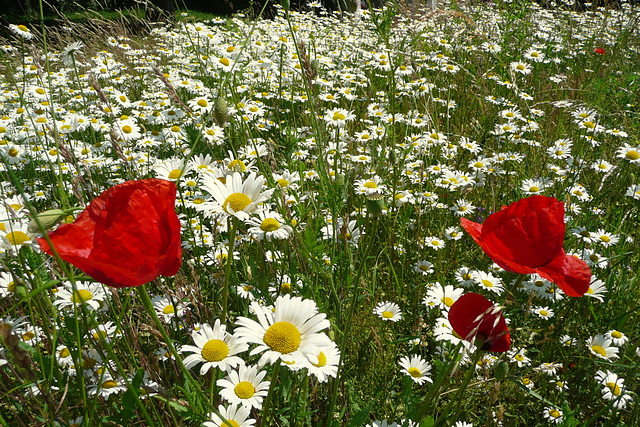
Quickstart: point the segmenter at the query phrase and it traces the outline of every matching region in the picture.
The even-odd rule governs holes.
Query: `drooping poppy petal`
[[[448,314],[448,318],[454,331],[461,337],[467,341],[474,342],[483,350],[495,352],[505,352],[509,350],[511,341],[509,331],[500,309],[495,306],[492,302],[486,299],[482,295],[475,293],[468,293],[461,296],[451,307]]]
[[[569,296],[581,296],[588,290],[590,278],[590,269],[584,262],[578,259],[567,260],[563,247],[565,230],[564,217],[564,204],[553,198],[536,195],[521,200],[491,215],[481,225],[462,218],[460,223],[492,260],[505,270],[521,274],[538,273],[553,281]]]
[[[537,268],[536,271],[539,275],[557,284],[568,296],[579,297],[583,295],[588,291],[592,274],[589,266],[583,261],[573,256],[564,254],[563,250],[563,256],[558,256],[546,265]]]
[[[91,202],[87,208],[78,216],[74,223],[62,225],[48,235],[60,258],[77,267],[93,278],[107,285],[117,287],[129,287],[142,285],[162,275],[171,276],[176,274],[181,264],[181,248],[180,223],[175,211],[176,186],[173,182],[156,179],[148,179],[126,182],[108,189]],[[45,238],[39,238],[38,242],[42,250],[50,254],[54,254]]]

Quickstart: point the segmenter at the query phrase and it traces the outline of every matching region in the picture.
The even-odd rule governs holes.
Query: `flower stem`
[[[229,216],[228,221],[229,237],[227,257],[225,267],[222,301],[222,310],[221,321],[225,324],[227,323],[228,303],[229,285],[231,273],[231,269],[233,264],[233,256],[235,244],[236,226],[236,222]]]
[[[267,426],[271,425],[271,417],[272,407],[271,403],[273,399],[274,390],[276,387],[276,383],[279,373],[281,363],[279,358],[273,366],[268,393],[265,399],[264,404],[262,409],[263,413],[263,417],[260,425]]]
[[[161,321],[158,317],[145,285],[140,285],[136,290],[146,311],[152,319],[156,327],[161,334],[170,352],[173,356],[178,364],[180,369],[184,376],[190,384],[192,388],[200,398],[202,403],[209,401],[202,391],[201,386],[193,377],[184,364],[180,355],[174,347],[168,334]],[[193,408],[202,411],[201,407]],[[214,408],[214,411],[217,415],[217,411]]]
[[[435,420],[434,427],[436,427],[441,424],[448,419],[447,415],[453,405],[456,404],[456,411],[459,409],[461,402],[462,395],[466,389],[475,371],[475,368],[482,355],[484,352],[477,348],[473,355],[473,356],[469,370],[467,372],[462,384],[458,389],[458,391],[454,398],[452,399],[442,411],[439,417]]]

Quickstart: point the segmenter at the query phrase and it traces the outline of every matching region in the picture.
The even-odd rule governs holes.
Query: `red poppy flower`
[[[594,49],[595,53],[597,53],[601,55],[604,55],[605,54],[605,50],[602,48],[596,48]]]
[[[535,195],[516,202],[491,215],[481,225],[463,218],[460,223],[490,258],[505,270],[522,274],[530,274],[535,273],[557,284],[567,295],[575,297],[582,296],[589,288],[591,273],[589,266],[583,261],[564,252],[563,246],[565,230],[564,217],[564,204],[553,198]]]
[[[87,208],[78,216],[74,223],[62,225],[48,235],[60,258],[77,267],[93,278],[107,285],[115,287],[126,287],[139,286],[152,280],[160,275],[169,276],[176,274],[181,264],[181,248],[180,223],[175,211],[176,186],[173,182],[156,179],[148,179],[126,182],[108,189],[91,202]],[[42,250],[50,254],[54,254],[44,238],[39,238],[38,242]]]
[[[448,318],[454,331],[465,340],[476,343],[480,349],[495,352],[505,352],[509,350],[511,341],[509,331],[500,309],[491,302],[479,294],[473,293],[466,293],[456,300],[456,302],[449,308]]]

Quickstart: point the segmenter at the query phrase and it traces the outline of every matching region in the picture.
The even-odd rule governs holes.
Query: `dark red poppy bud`
[[[451,307],[448,314],[448,319],[453,329],[459,336],[468,341],[473,342],[482,350],[497,352],[505,352],[509,350],[511,341],[507,325],[500,308],[496,307],[492,302],[484,298],[482,295],[474,293],[468,293],[461,296]]]

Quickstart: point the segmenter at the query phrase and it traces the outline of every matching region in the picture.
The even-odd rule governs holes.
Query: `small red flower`
[[[564,204],[553,198],[535,195],[516,202],[491,215],[481,224],[475,223],[462,217],[461,224],[490,258],[505,270],[522,274],[537,274],[557,284],[567,295],[575,297],[582,296],[590,288],[591,270],[585,262],[564,252],[563,246],[565,230],[564,217]]]
[[[601,55],[604,55],[605,54],[605,50],[602,48],[596,48],[594,49],[595,53],[597,53]]]
[[[508,328],[500,309],[491,302],[479,294],[473,293],[465,293],[449,308],[448,319],[453,329],[459,336],[468,341],[474,342],[483,350],[495,352],[505,352],[509,350],[511,342]]]
[[[74,223],[62,225],[48,235],[60,258],[77,267],[93,278],[107,285],[115,287],[129,287],[138,286],[155,279],[160,275],[171,276],[176,274],[181,264],[181,248],[180,223],[175,211],[176,186],[173,182],[156,179],[128,181],[107,190],[94,199],[84,211],[80,213]],[[38,242],[42,250],[52,255],[53,252],[44,238],[39,238]]]

